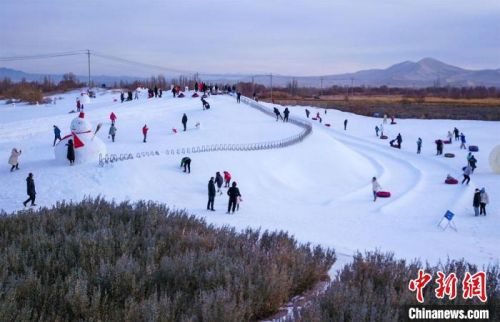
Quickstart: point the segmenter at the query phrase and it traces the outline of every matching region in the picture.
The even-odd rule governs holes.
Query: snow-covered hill
[[[351,254],[357,250],[373,250],[394,251],[397,256],[435,261],[448,258],[462,258],[480,265],[498,261],[500,253],[500,211],[500,179],[488,167],[488,152],[499,142],[500,122],[436,120],[398,120],[398,125],[384,125],[386,133],[393,139],[399,132],[404,137],[402,150],[390,148],[387,141],[375,137],[374,127],[382,120],[331,110],[325,115],[323,110],[309,109],[315,114],[319,112],[324,122],[313,121],[313,133],[301,143],[282,149],[255,151],[198,153],[192,155],[191,174],[183,173],[179,167],[181,156],[164,155],[125,161],[102,167],[95,163],[72,166],[61,166],[54,161],[52,125],[58,125],[64,134],[69,132],[69,124],[76,115],[67,113],[74,108],[77,92],[61,95],[56,105],[29,106],[0,104],[0,158],[5,160],[5,168],[0,173],[0,209],[10,212],[23,209],[22,202],[26,197],[26,175],[32,171],[36,184],[38,206],[49,206],[60,200],[79,200],[86,196],[100,195],[118,200],[152,199],[176,208],[184,208],[214,224],[234,226],[241,230],[249,226],[287,230],[301,241],[316,243],[335,248],[338,253]],[[252,143],[288,137],[300,133],[301,129],[293,125],[280,122],[228,96],[212,96],[208,100],[213,108],[204,111],[198,98],[172,98],[170,92],[160,99],[146,99],[144,94],[137,100],[120,104],[118,92],[99,92],[97,98],[85,106],[86,117],[94,124],[103,123],[103,128],[97,135],[105,142],[109,153],[134,153],[144,151],[162,151],[179,147],[226,143]],[[469,186],[443,184],[447,173],[461,179],[461,169],[466,163],[466,150],[459,150],[459,144],[445,145],[445,152],[456,153],[455,159],[435,156],[435,139],[444,137],[455,126],[467,135],[468,143],[479,145],[478,167]],[[240,211],[234,215],[226,215],[227,195],[217,196],[215,203],[216,212],[206,212],[207,182],[216,171],[230,171],[243,196]],[[473,217],[472,196],[475,187],[485,187],[491,200],[486,217]],[[451,230],[442,231],[435,226],[447,210],[454,211],[458,232]],[[370,179],[377,176],[382,187],[394,195],[388,199],[372,200]],[[21,149],[20,170],[10,173],[7,160],[13,147]],[[107,136],[110,112],[118,115],[116,143],[111,143]],[[184,112],[188,117],[188,131],[174,134],[172,128],[181,129],[181,118]],[[289,107],[293,116],[305,118],[304,107]],[[419,136],[424,140],[422,155],[416,155],[416,141]],[[147,143],[143,143],[141,129],[145,123],[150,129]],[[343,119],[349,119],[347,131],[343,130]],[[201,125],[199,129],[194,126],[198,121]]]

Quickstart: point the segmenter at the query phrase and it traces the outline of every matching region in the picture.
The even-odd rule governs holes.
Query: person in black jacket
[[[475,191],[473,198],[473,206],[475,214],[475,216],[479,216],[480,212],[479,209],[481,201],[481,199],[480,190],[476,188]]]
[[[208,183],[208,197],[207,210],[215,211],[214,208],[214,201],[216,193],[216,190],[214,181],[214,177],[211,177],[211,178]]]
[[[217,185],[217,193],[218,191],[221,196],[222,194],[221,187],[222,187],[224,180],[220,172],[216,172],[215,182]]]
[[[282,121],[283,119],[283,117],[282,117],[280,112],[278,108],[274,107],[274,112],[276,116],[276,121],[280,120],[279,119],[280,117]]]
[[[186,131],[186,127],[188,119],[185,113],[184,113],[182,118],[182,122],[184,129],[184,131]]]
[[[35,185],[32,172],[31,174],[30,172],[26,180],[27,182],[27,193],[29,197],[26,201],[23,202],[23,204],[26,208],[27,203],[31,201],[31,206],[36,206],[35,201],[36,194]]]
[[[238,91],[237,94],[237,103],[240,103],[241,97],[241,92]]]
[[[237,185],[236,182],[232,182],[232,187],[228,189],[227,193],[229,197],[228,209],[227,214],[229,214],[231,210],[232,212],[233,213],[234,213],[238,202],[238,197],[242,197],[241,196],[239,189],[235,186]]]
[[[186,172],[190,173],[190,167],[191,159],[189,157],[185,157],[181,159],[181,167],[184,167],[184,171],[182,172]]]
[[[67,158],[70,162],[70,165],[73,165],[75,160],[75,154],[73,141],[71,138],[66,145],[68,147],[67,150]]]
[[[285,108],[284,113],[284,122],[288,122],[289,114],[290,112],[288,108]]]

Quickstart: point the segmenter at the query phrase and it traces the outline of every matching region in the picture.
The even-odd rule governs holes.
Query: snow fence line
[[[167,149],[162,152],[156,150],[133,153],[109,154],[99,154],[99,166],[103,167],[108,164],[116,163],[116,162],[156,156],[165,155],[182,155],[208,152],[227,151],[250,151],[276,149],[283,148],[299,143],[312,133],[312,125],[308,121],[293,117],[289,117],[289,122],[303,129],[300,133],[283,139],[255,143],[233,144],[213,144],[171,149]],[[249,106],[262,112],[274,118],[275,116],[274,112],[268,108],[246,97],[242,97],[241,101]]]

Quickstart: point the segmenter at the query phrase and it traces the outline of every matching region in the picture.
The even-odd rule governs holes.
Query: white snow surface
[[[388,141],[376,138],[374,128],[383,120],[331,110],[325,115],[322,109],[308,108],[314,116],[318,110],[323,118],[323,123],[313,121],[313,133],[301,143],[282,149],[259,151],[198,153],[192,155],[191,174],[183,173],[179,167],[182,156],[164,154],[165,149],[224,143],[251,143],[279,139],[300,133],[301,128],[280,122],[228,96],[212,96],[207,99],[212,109],[203,111],[200,100],[187,93],[185,98],[174,98],[165,90],[163,98],[146,99],[146,92],[141,92],[140,100],[119,103],[119,92],[99,90],[96,98],[85,104],[85,116],[94,124],[103,123],[103,129],[96,135],[106,143],[108,153],[135,153],[145,151],[160,151],[162,155],[114,163],[110,166],[99,167],[97,162],[71,166],[58,164],[54,159],[52,125],[58,125],[65,134],[68,125],[77,114],[72,114],[79,91],[58,95],[57,104],[34,106],[18,104],[14,107],[0,100],[0,159],[5,160],[4,170],[0,172],[0,208],[9,213],[23,209],[22,201],[26,199],[26,178],[29,171],[34,174],[38,206],[50,206],[61,200],[79,201],[86,196],[101,196],[118,201],[147,199],[165,203],[172,208],[184,209],[217,225],[230,225],[242,230],[248,227],[287,231],[301,241],[334,248],[339,255],[352,255],[355,251],[376,250],[395,252],[395,256],[411,259],[418,258],[432,263],[459,258],[481,265],[499,262],[500,248],[500,176],[490,171],[488,159],[490,151],[499,143],[500,122],[475,121],[398,119],[396,125],[383,125],[390,140],[400,132],[404,140],[400,150],[389,147]],[[469,186],[443,184],[447,173],[461,180],[461,168],[466,165],[467,150],[460,150],[457,142],[444,146],[444,151],[457,154],[453,159],[435,156],[435,139],[444,137],[455,126],[466,135],[468,143],[478,145],[480,150],[475,155],[479,163]],[[239,212],[233,215],[226,214],[228,196],[216,196],[215,213],[206,210],[208,180],[218,171],[229,171],[240,189],[243,199]],[[490,197],[487,216],[474,217],[472,205],[473,191],[484,186]],[[392,193],[392,197],[372,202],[371,181],[372,176],[377,176],[382,189]],[[459,230],[442,231],[437,224],[448,209],[456,214],[454,221]],[[7,161],[13,147],[21,149],[20,170],[10,173]],[[115,144],[107,138],[110,112],[117,114]],[[289,106],[292,115],[305,118],[304,107]],[[141,129],[145,123],[150,129],[147,143],[143,143]],[[424,140],[422,154],[416,155],[416,141],[419,136]],[[188,117],[188,130],[183,133],[181,121],[184,112]],[[347,132],[343,130],[344,118],[349,120]]]

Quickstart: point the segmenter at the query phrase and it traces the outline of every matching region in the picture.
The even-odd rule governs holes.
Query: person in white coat
[[[489,197],[484,187],[480,190],[480,215],[482,215],[486,216],[486,210],[485,208],[488,203],[489,205]]]
[[[13,148],[11,152],[11,156],[9,157],[8,164],[12,165],[10,171],[12,172],[15,170],[13,169],[19,170],[18,161],[18,159],[22,152],[20,149],[19,151],[15,148]]]
[[[372,188],[374,200],[373,201],[375,202],[377,198],[377,193],[381,188],[381,187],[378,182],[375,176],[374,178],[373,176],[372,181]]]

